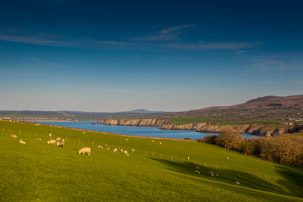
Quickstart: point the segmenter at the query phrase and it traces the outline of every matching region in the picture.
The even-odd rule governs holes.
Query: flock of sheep
[[[128,151],[123,149],[119,147],[119,150],[118,148],[114,148],[113,151],[114,153],[119,152],[127,156],[129,156],[129,152]],[[104,147],[100,145],[98,145],[98,148],[103,149]],[[133,152],[135,152],[135,149],[133,148],[130,150]],[[111,149],[106,145],[106,149],[109,150]],[[125,140],[128,141],[128,139]],[[82,149],[84,149],[83,147]]]
[[[52,145],[56,145],[59,147],[64,147],[65,139],[60,140],[62,139],[59,136],[58,138],[47,141],[47,144]],[[83,154],[83,155],[87,154],[89,157],[91,153],[91,148],[87,147],[84,147],[79,150],[79,154]],[[129,155],[128,151],[123,149],[119,147],[119,150],[118,148],[114,148],[113,151],[114,153],[119,152],[127,156],[129,156]],[[209,175],[213,177],[216,176],[218,177],[220,175],[217,173],[215,173],[211,171],[210,170]],[[196,166],[195,170],[193,171],[195,172],[199,174],[200,174],[199,166]],[[20,144],[26,144],[26,142],[21,139],[19,140]],[[12,139],[13,138],[17,138],[17,135],[13,134],[11,134]],[[100,145],[98,145],[98,148],[103,149],[104,147]],[[229,158],[227,155],[224,159],[229,160]],[[111,149],[106,145],[106,149],[109,150]],[[131,151],[134,152],[136,151],[132,147]],[[240,182],[236,181],[236,184],[240,185]],[[52,135],[53,134],[49,133],[49,137],[52,137]],[[41,138],[37,138],[37,140],[42,140]],[[188,155],[187,159],[189,160],[190,158]],[[159,144],[162,144],[162,142],[159,142]],[[85,134],[85,132],[82,133]],[[128,139],[125,140],[128,141]],[[151,141],[154,142],[154,140]]]
[[[52,145],[57,145],[59,147],[64,147],[65,141],[65,139],[60,140],[62,139],[59,137],[55,138],[57,139],[52,139],[48,141],[47,140],[47,144]],[[91,150],[92,149],[88,147],[84,147],[79,150],[79,154],[84,154],[82,155],[88,154],[86,155],[90,156]],[[124,154],[124,155],[129,156],[129,154],[127,150],[124,150],[119,148],[119,151]],[[21,139],[20,140],[20,144],[26,144],[26,142]],[[13,138],[17,138],[17,135],[13,134],[11,134],[12,139]],[[114,152],[118,152],[118,148],[114,148],[113,151]],[[103,149],[103,146],[100,145],[97,147]],[[50,139],[52,136],[52,135],[50,132],[49,135]],[[134,152],[135,152],[135,149],[132,148],[131,151]],[[108,147],[105,148],[108,150],[110,150],[110,148]],[[42,140],[41,138],[37,138],[37,140]],[[83,132],[84,134],[86,133],[84,132]],[[125,140],[128,141],[128,139]]]
[[[47,141],[47,144],[52,145],[57,145],[59,147],[64,147],[65,139],[60,140],[62,139],[59,136],[58,138]],[[90,156],[91,150],[89,147],[84,147],[79,150],[79,154],[88,154],[88,156]],[[13,134],[11,134],[11,137],[16,139],[17,137],[17,135]],[[20,144],[26,144],[26,142],[21,139],[20,140]],[[49,133],[49,137],[52,137],[52,135],[53,134]],[[37,140],[42,140],[41,138],[37,138]]]

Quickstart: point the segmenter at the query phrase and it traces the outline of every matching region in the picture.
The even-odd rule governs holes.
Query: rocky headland
[[[161,129],[170,130],[193,130],[198,132],[219,133],[223,131],[228,127],[232,127],[235,132],[244,133],[260,136],[273,136],[277,135],[295,133],[299,132],[303,132],[303,125],[274,125],[256,124],[252,124],[230,125],[229,126],[223,125],[217,125],[205,123],[195,123],[176,125],[173,121],[161,119],[106,119],[97,122],[106,125],[130,126],[157,127]]]

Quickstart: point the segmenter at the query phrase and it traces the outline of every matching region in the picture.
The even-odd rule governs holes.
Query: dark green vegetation
[[[174,124],[179,125],[193,123],[211,122],[216,122],[222,120],[226,120],[226,118],[233,119],[235,119],[235,117],[218,117],[200,116],[183,116],[179,117],[165,118],[166,120],[170,120],[174,122]]]
[[[254,156],[277,163],[294,166],[299,168],[303,168],[303,134],[292,134],[273,136],[265,138],[261,138],[243,139],[241,134],[234,132],[232,128],[229,128],[217,136],[211,135],[212,136],[207,136],[199,140],[200,142],[218,145],[227,148],[227,149],[237,151],[241,153]]]
[[[285,120],[284,122],[277,120],[271,120],[269,121],[243,121],[227,122],[219,122],[218,125],[235,125],[250,124],[256,124],[271,125],[285,125]],[[294,122],[292,121],[287,121],[290,122]]]
[[[300,201],[303,196],[303,171],[295,168],[279,165],[244,155],[216,146],[190,141],[184,141],[128,137],[92,132],[76,130],[24,123],[5,122],[0,121],[0,201]],[[53,138],[59,137],[67,139],[65,147],[61,148],[47,144],[49,133],[53,133]],[[91,156],[77,154],[78,150],[84,146],[92,147]],[[130,157],[120,153],[114,153],[112,149],[120,147],[129,151]],[[219,176],[210,177],[209,170],[219,174]],[[110,150],[97,148],[97,145],[108,146]],[[199,165],[201,174],[195,173],[194,168]],[[17,139],[9,137],[12,133],[18,135]],[[19,144],[19,139],[25,140],[25,145]],[[136,150],[132,154],[131,147]],[[224,157],[229,156],[229,161]]]
[[[238,117],[218,117],[198,116],[183,116],[185,117],[166,118],[166,120],[170,120],[174,122],[174,124],[179,125],[193,123],[199,123],[203,122],[212,123],[212,122],[217,124],[220,125],[234,125],[251,124],[255,124],[274,125],[284,125],[285,121],[279,120],[258,121],[231,121],[234,120],[241,119]],[[228,122],[221,122],[225,120],[231,120]],[[293,121],[287,121],[290,122],[295,122]]]

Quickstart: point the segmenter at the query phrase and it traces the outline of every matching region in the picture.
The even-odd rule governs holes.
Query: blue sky
[[[0,110],[71,110],[112,112],[143,108],[153,110],[178,111],[194,109],[210,106],[237,104],[259,96],[272,95],[290,95],[303,93],[303,1],[297,1],[168,1],[89,1],[49,0],[13,1],[6,2],[1,1],[0,12],[0,89],[1,95]]]

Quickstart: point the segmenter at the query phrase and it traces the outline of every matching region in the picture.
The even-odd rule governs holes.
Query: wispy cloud
[[[76,46],[76,44],[72,43],[62,40],[58,39],[48,36],[29,36],[11,35],[5,35],[1,34],[0,36],[0,40],[5,41],[17,42],[21,43],[32,44],[40,45],[53,46],[72,47]]]
[[[125,46],[131,44],[127,42],[115,41],[104,40],[104,41],[94,39],[87,37],[73,38],[69,38],[57,36],[47,35],[42,34],[36,35],[27,35],[5,34],[0,34],[0,40],[5,41],[16,42],[21,43],[38,45],[51,46],[61,47],[82,48],[100,48],[105,46],[109,47],[116,46]]]
[[[115,48],[124,49],[147,50],[154,51],[165,50],[181,50],[185,51],[189,50],[193,51],[206,50],[232,50],[243,51],[243,49],[251,48],[260,45],[260,43],[234,42],[180,42],[180,40],[177,40],[179,35],[186,29],[195,26],[188,24],[190,25],[185,25],[166,28],[159,31],[158,34],[145,37],[128,40],[100,40],[89,37],[64,37],[56,35],[44,34],[43,33],[35,34],[19,31],[21,30],[9,30],[5,32],[2,30],[0,30],[0,40],[4,41],[8,41],[29,44],[48,46],[63,47],[86,49],[97,49]]]
[[[281,54],[268,56],[264,56],[261,58],[254,61],[254,66],[257,71],[265,72],[272,71],[284,72],[287,71],[303,71],[303,54],[297,53],[291,53],[293,54],[287,53],[289,54]]]
[[[184,30],[190,28],[195,27],[195,25],[189,24],[185,25],[183,25],[171,27],[166,28],[158,31],[150,35],[148,35],[146,36],[133,38],[133,40],[138,41],[169,41],[178,39],[179,36],[183,33],[184,33]]]
[[[160,46],[173,49],[184,50],[235,50],[240,49],[251,48],[260,45],[260,43],[256,43],[232,42],[212,43],[208,42],[199,42],[195,43],[173,43],[163,44]]]

